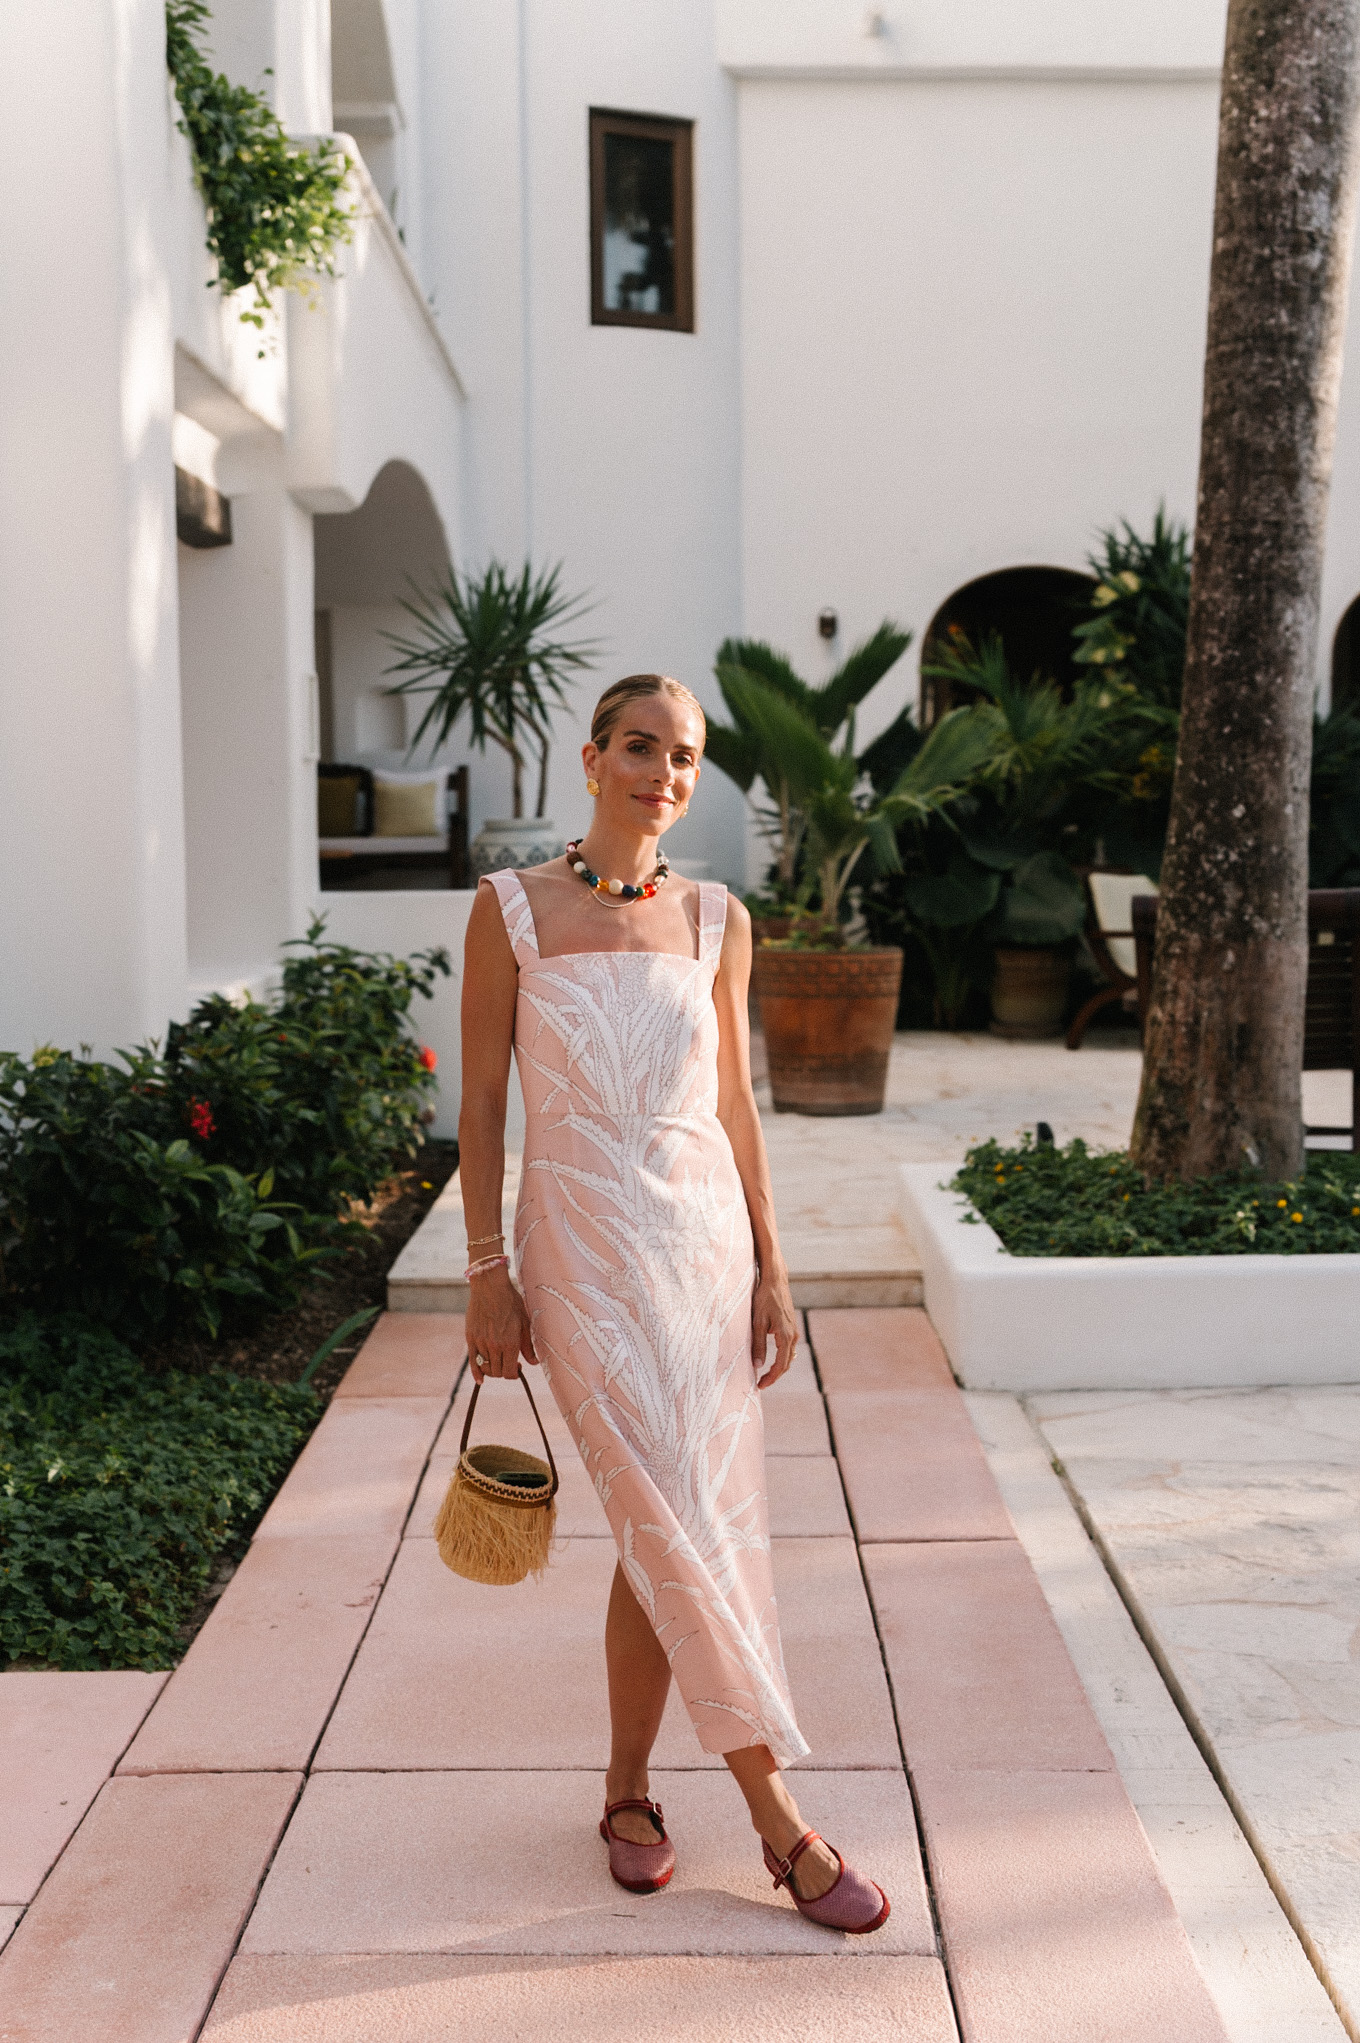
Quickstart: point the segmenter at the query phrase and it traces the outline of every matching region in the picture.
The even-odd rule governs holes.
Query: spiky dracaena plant
[[[559,590],[560,565],[536,574],[528,562],[516,577],[494,559],[480,575],[460,575],[454,566],[432,592],[402,603],[417,625],[413,634],[382,634],[399,656],[384,672],[406,676],[386,692],[431,696],[409,747],[412,753],[430,730],[433,751],[445,743],[460,715],[469,714],[471,744],[484,753],[488,740],[503,748],[511,761],[514,817],[523,817],[523,772],[535,754],[538,771],[536,817],[545,813],[552,715],[567,700],[566,689],[574,673],[590,667],[601,648],[598,641],[565,639],[551,635],[552,628],[576,621],[590,606],[584,597],[566,597]]]

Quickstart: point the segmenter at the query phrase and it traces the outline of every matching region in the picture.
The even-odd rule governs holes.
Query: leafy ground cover
[[[1187,1184],[1147,1185],[1123,1152],[1091,1152],[1079,1137],[1064,1148],[1039,1146],[1028,1137],[1018,1149],[987,1142],[971,1149],[955,1181],[974,1209],[966,1218],[986,1220],[1010,1253],[1019,1256],[1126,1256],[1339,1253],[1360,1252],[1360,1157],[1343,1152],[1315,1152],[1299,1180],[1273,1185],[1252,1172],[1214,1177]]]
[[[113,1335],[76,1315],[45,1322],[26,1314],[0,1332],[0,1650],[5,1658],[67,1669],[168,1666],[178,1654],[179,1634],[221,1556],[241,1551],[270,1498],[320,1414],[321,1403],[311,1386],[267,1384],[218,1370],[198,1376],[172,1369],[156,1376]]]

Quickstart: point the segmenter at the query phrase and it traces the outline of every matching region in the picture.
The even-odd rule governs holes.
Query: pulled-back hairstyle
[[[665,693],[691,709],[699,721],[701,732],[706,729],[703,709],[694,693],[681,682],[671,677],[658,674],[635,674],[623,678],[611,685],[600,697],[593,712],[590,735],[593,742],[602,749],[606,748],[613,729],[626,706],[633,701]]]

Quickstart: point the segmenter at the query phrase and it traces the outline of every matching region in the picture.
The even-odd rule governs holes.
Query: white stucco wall
[[[942,82],[745,79],[740,86],[744,597],[747,628],[816,661],[816,612],[825,603],[841,613],[843,646],[891,614],[918,635],[864,735],[915,686],[920,637],[934,610],[957,585],[990,570],[1029,562],[1081,567],[1099,528],[1125,515],[1143,529],[1161,499],[1179,517],[1193,515],[1218,92],[1214,84],[988,78]]]
[[[65,23],[48,9],[6,9],[0,16],[0,62],[10,100],[0,140],[0,168],[15,202],[7,209],[5,269],[14,291],[0,334],[0,639],[0,1046],[28,1053],[41,1040],[108,1048],[159,1031],[184,1002],[185,950],[171,431],[174,396],[167,243],[171,177],[164,86],[164,22],[159,0],[130,0]]]

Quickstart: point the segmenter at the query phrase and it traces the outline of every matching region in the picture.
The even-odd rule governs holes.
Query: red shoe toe
[[[616,1882],[632,1893],[657,1892],[671,1879],[675,1863],[674,1847],[666,1834],[661,1807],[648,1799],[634,1799],[607,1804],[599,1827],[601,1835],[608,1844],[610,1873]],[[639,1844],[615,1835],[611,1819],[615,1813],[625,1809],[639,1809],[646,1813],[658,1834],[655,1843]]]
[[[802,1916],[820,1925],[849,1934],[868,1934],[880,1928],[890,1915],[890,1903],[880,1886],[846,1864],[840,1853],[830,1846],[841,1868],[833,1887],[815,1900],[806,1901],[797,1894],[790,1877],[796,1861],[812,1842],[822,1841],[815,1832],[807,1832],[781,1862],[762,1839],[766,1867],[774,1879],[775,1887],[785,1886]]]

